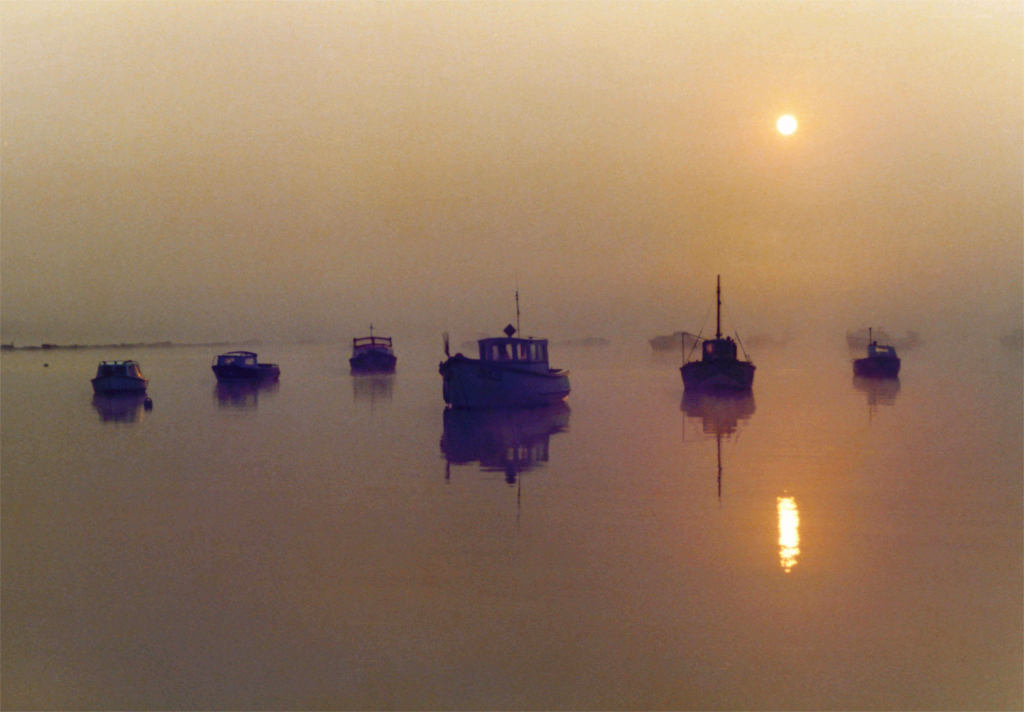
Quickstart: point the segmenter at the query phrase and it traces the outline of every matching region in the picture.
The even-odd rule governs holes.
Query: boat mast
[[[519,304],[518,285],[515,291],[516,314],[517,322],[516,327],[516,331],[519,332],[520,330],[520,311]]]
[[[716,314],[716,339],[721,339],[720,316],[721,307],[720,290],[720,275],[718,275],[716,282],[716,299],[717,303]]]

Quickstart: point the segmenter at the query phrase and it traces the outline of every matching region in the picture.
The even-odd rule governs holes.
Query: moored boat
[[[886,345],[879,345],[871,335],[871,331],[869,328],[869,341],[867,345],[867,356],[854,360],[853,365],[854,375],[863,378],[897,378],[902,363],[897,355],[895,347]]]
[[[235,351],[218,355],[211,367],[218,381],[224,382],[241,381],[254,381],[275,380],[279,378],[280,370],[278,364],[264,363],[258,363],[257,353],[246,351]]]
[[[123,393],[140,393],[146,390],[149,381],[143,376],[139,364],[132,360],[118,361],[103,361],[99,363],[96,376],[91,381],[95,393],[100,394]]]
[[[516,328],[508,324],[504,331],[505,337],[485,338],[478,340],[479,358],[473,359],[458,353],[440,364],[439,371],[443,378],[443,395],[445,402],[455,407],[485,409],[516,407],[533,407],[559,403],[570,394],[569,371],[551,368],[548,362],[548,340],[530,337],[515,338]]]
[[[714,339],[703,339],[701,360],[687,362],[680,368],[685,390],[751,390],[756,367],[752,362],[738,359],[737,344],[731,337],[722,338],[721,327],[721,317],[720,278],[719,276],[716,291],[716,335]]]
[[[370,329],[370,336],[353,338],[352,355],[349,360],[351,370],[355,372],[389,373],[395,371],[397,359],[393,351],[392,337],[381,337],[373,335],[373,328],[371,324]]]

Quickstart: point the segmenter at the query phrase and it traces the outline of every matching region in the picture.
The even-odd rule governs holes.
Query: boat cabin
[[[704,341],[703,348],[703,360],[737,360],[737,344],[730,336],[723,339],[712,339]]]
[[[139,364],[131,359],[124,361],[104,361],[99,364],[96,377],[99,378],[114,377],[143,378]]]
[[[548,359],[547,352],[547,341],[530,339],[496,337],[479,340],[480,360],[485,361],[492,361],[528,363],[546,363]]]
[[[353,338],[353,353],[365,350],[383,350],[391,352],[392,348],[392,337],[372,336]]]
[[[257,368],[257,353],[245,351],[236,351],[216,356],[216,365],[221,366],[235,366]]]
[[[880,345],[873,341],[868,346],[867,352],[869,358],[884,359],[897,359],[898,357],[894,346]]]

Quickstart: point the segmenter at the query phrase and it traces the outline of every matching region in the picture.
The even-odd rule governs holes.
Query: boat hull
[[[148,379],[119,375],[95,377],[91,381],[95,394],[140,393],[145,392],[148,384]]]
[[[865,358],[857,359],[853,362],[853,368],[855,376],[866,378],[897,378],[899,373],[901,363],[899,358],[879,358],[870,356]]]
[[[502,408],[535,407],[554,404],[563,401],[570,393],[569,372],[547,368],[540,370],[466,358],[459,354],[442,363],[439,370],[443,378],[443,394],[445,402],[457,408],[489,409]]]
[[[685,390],[713,391],[717,390],[738,391],[751,390],[756,366],[748,362],[738,361],[697,361],[688,363],[680,368]]]
[[[355,372],[376,373],[387,373],[394,372],[396,368],[397,357],[391,354],[381,350],[367,350],[350,358],[350,369]]]
[[[255,381],[278,380],[280,373],[280,368],[274,364],[260,364],[256,367],[231,364],[215,365],[211,367],[218,381],[224,382]]]

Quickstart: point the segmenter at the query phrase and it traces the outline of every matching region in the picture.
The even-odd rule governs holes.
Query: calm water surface
[[[964,360],[933,346],[906,353],[899,385],[879,388],[855,381],[844,349],[797,347],[759,352],[753,398],[708,402],[685,400],[676,358],[654,358],[646,346],[593,349],[552,346],[552,363],[572,369],[573,392],[564,408],[474,417],[443,410],[437,345],[396,341],[400,368],[394,377],[352,377],[343,345],[265,346],[260,357],[283,368],[278,386],[255,391],[217,388],[208,365],[216,350],[197,348],[3,353],[2,361],[2,690],[5,709],[1021,709],[1023,681],[1022,356],[986,347]],[[88,381],[103,358],[137,358],[149,379],[153,406],[95,400]]]

